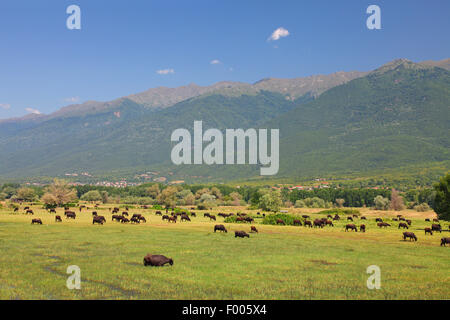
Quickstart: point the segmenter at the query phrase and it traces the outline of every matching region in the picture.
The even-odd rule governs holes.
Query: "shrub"
[[[429,205],[427,203],[424,203],[414,206],[414,209],[419,212],[423,212],[428,211],[431,209]]]
[[[389,199],[382,197],[384,196],[379,195],[374,198],[375,209],[378,210],[388,210],[390,202]]]
[[[301,220],[296,216],[289,214],[283,214],[279,213],[281,214],[272,214],[266,215],[263,219],[261,223],[263,224],[272,225],[276,225],[277,223],[276,224],[277,219],[280,219],[284,221],[286,225],[293,225],[294,218],[295,219]]]

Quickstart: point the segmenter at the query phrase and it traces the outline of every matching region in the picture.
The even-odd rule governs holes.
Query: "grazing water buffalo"
[[[71,211],[65,211],[65,215],[67,219],[72,218],[70,219],[75,219],[76,217],[76,216],[75,212]]]
[[[333,222],[329,220],[326,220],[324,221],[325,225],[333,226],[334,228],[334,226]]]
[[[294,221],[293,219],[293,223],[294,227],[295,225],[302,226],[302,224],[300,220],[296,219]]]
[[[210,220],[212,220],[216,221],[216,219],[215,215],[209,215]]]
[[[312,228],[312,224],[311,221],[305,220],[304,223],[305,228],[307,226],[309,226],[311,228]]]
[[[48,211],[51,213],[55,213],[56,215],[56,210],[53,208]]]
[[[415,240],[413,241],[417,241],[417,238],[415,234],[411,232],[403,232],[403,240],[406,241],[406,238],[409,238],[410,241]]]
[[[363,217],[362,215],[361,220],[367,220],[367,219],[364,215]]]
[[[42,222],[41,219],[37,218],[36,219],[32,219],[31,225],[32,224],[41,224],[42,226]]]
[[[439,219],[435,218],[433,218],[433,222],[438,222],[439,224]]]
[[[378,222],[382,222],[384,221],[380,218],[376,218],[375,221]]]
[[[313,223],[314,228],[315,227],[318,227],[323,228],[324,226],[324,224],[322,220],[316,219],[315,219]]]
[[[95,211],[93,211],[92,214],[92,216],[98,216],[97,212]]]
[[[428,227],[427,227],[423,230],[425,230],[425,236],[428,232],[431,236],[433,234],[432,229]]]
[[[425,222],[430,222],[430,220],[431,219],[427,218],[426,217]]]
[[[365,232],[366,231],[366,227],[363,223],[361,226],[360,224],[360,232]]]
[[[336,214],[333,219],[334,220],[340,220],[340,216],[337,214]]]
[[[191,212],[191,216],[194,217],[196,217],[196,213],[195,212]]]
[[[14,212],[18,212],[19,210],[20,209],[16,207],[15,209],[14,207]]]
[[[30,209],[29,205],[28,207],[27,205],[26,208],[25,206],[23,210],[25,210],[25,211]]]
[[[254,222],[254,219],[250,217],[245,217],[244,220],[245,221],[250,223]]]
[[[27,211],[26,209],[26,214],[29,214],[34,215],[34,214],[33,210],[28,209]]]
[[[244,218],[242,217],[237,217],[236,220],[236,222],[243,222],[244,220]]]
[[[204,213],[204,217],[210,217],[210,214],[208,213]]]
[[[221,225],[215,225],[214,230],[215,233],[217,230],[223,232],[227,233],[227,230],[224,225],[220,224]]]
[[[127,216],[128,218],[129,215],[127,211],[123,211],[122,214],[122,216]]]
[[[235,231],[235,238],[237,237],[242,237],[240,238],[248,237],[249,239],[249,234],[248,234],[244,231]]]
[[[439,231],[440,233],[442,232],[442,228],[440,224],[432,224],[431,228],[433,232],[434,231]]]
[[[165,257],[166,256],[160,255],[154,255],[148,254],[143,258],[144,266],[163,266],[166,264],[174,265],[173,264],[173,259]]]
[[[142,214],[134,214],[133,213],[132,218],[137,218],[138,220],[141,216],[142,218]]]
[[[134,216],[134,218],[133,216],[130,220],[131,223],[139,224],[140,223],[140,219],[139,218]]]
[[[146,221],[145,217],[141,216],[139,218],[140,221],[146,223]]]
[[[258,233],[258,231],[255,226],[251,226],[251,232],[255,232]]]
[[[186,215],[182,215],[181,218],[181,222],[184,221],[191,221],[191,219]]]
[[[177,221],[177,217],[175,216],[171,216],[170,218],[169,216],[168,222],[170,223],[171,222],[176,223]]]
[[[156,210],[155,215],[159,215],[162,216],[162,212],[161,211],[157,211]]]
[[[277,219],[276,222],[277,226],[278,224],[285,225],[285,222],[281,219]]]
[[[383,227],[387,228],[388,226],[392,226],[391,225],[385,222],[381,222],[376,225],[381,228]]]
[[[398,229],[402,228],[406,229],[404,228],[408,229],[408,225],[405,223],[399,223],[398,228]]]
[[[122,220],[122,216],[120,215],[112,215],[112,221],[117,220],[115,221],[120,222]]]
[[[412,221],[408,219],[409,220],[406,220],[407,223],[410,227],[412,223]]]
[[[131,221],[129,219],[123,216],[121,218],[121,223],[128,223]]]
[[[355,224],[348,224],[345,226],[345,230],[347,233],[348,229],[353,230],[356,232],[357,232],[357,228]]]
[[[349,221],[353,221],[353,218],[351,217],[347,217],[348,222]]]
[[[399,217],[398,220],[401,221],[406,221],[406,219],[402,217]]]
[[[441,238],[441,244],[439,245],[443,246],[446,246],[446,244],[450,244],[450,238],[448,237],[443,237],[445,238]]]
[[[169,220],[169,216],[167,215],[163,215],[162,218],[162,220],[167,220],[168,221]]]
[[[62,220],[60,216],[58,215],[56,215],[55,218],[55,222],[62,222]]]
[[[104,216],[99,216],[97,215],[93,217],[93,223],[91,224],[95,224],[95,223],[103,225],[103,223],[106,223],[106,220]]]
[[[307,215],[303,215],[301,216],[305,219],[309,218],[311,217]]]
[[[392,218],[392,221],[398,221],[398,219],[396,218]]]

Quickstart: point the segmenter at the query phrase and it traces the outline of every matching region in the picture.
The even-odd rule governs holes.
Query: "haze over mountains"
[[[173,179],[194,180],[199,177],[215,180],[234,179],[258,175],[259,166],[173,166],[170,161],[170,133],[177,128],[192,128],[194,120],[203,120],[205,128],[280,128],[280,177],[295,177],[389,169],[415,164],[425,164],[450,160],[450,59],[417,63],[400,58],[371,72],[345,72],[292,79],[264,79],[253,84],[237,82],[221,82],[204,87],[193,84],[177,88],[156,88],[108,102],[89,101],[82,104],[68,106],[48,115],[31,115],[21,118],[0,121],[0,177],[49,176],[62,175],[67,172],[85,171],[104,174],[137,173],[155,169],[173,173]]]

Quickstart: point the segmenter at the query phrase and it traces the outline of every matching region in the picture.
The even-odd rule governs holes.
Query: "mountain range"
[[[88,101],[81,104],[67,106],[49,115],[35,114],[19,118],[0,121],[0,175],[5,178],[51,176],[60,176],[70,172],[87,172],[104,177],[136,174],[155,170],[172,180],[212,180],[219,181],[258,176],[259,167],[247,165],[229,166],[173,166],[170,161],[170,152],[173,145],[170,141],[171,132],[178,128],[192,129],[194,120],[203,120],[204,128],[280,128],[280,170],[277,177],[323,176],[329,174],[365,173],[369,171],[394,169],[412,165],[427,166],[433,163],[450,163],[450,59],[417,63],[404,59],[397,59],[369,72],[353,71],[291,79],[264,79],[252,84],[226,81],[209,86],[188,85],[176,88],[158,87],[107,102]]]

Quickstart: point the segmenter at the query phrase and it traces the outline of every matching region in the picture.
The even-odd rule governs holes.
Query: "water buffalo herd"
[[[333,221],[337,221],[342,218],[337,214],[335,216],[329,215],[325,218],[315,219],[312,222],[309,215],[302,215],[303,221],[299,219],[294,219],[290,224],[294,226],[301,226],[320,229],[326,226],[334,227]],[[120,207],[108,208],[112,215],[111,221],[135,224],[146,223],[146,218],[141,214],[135,213],[129,218],[128,208],[119,215]],[[155,211],[155,215],[162,216],[162,220],[171,223],[176,223],[179,217],[181,222],[191,222],[193,217],[197,217],[196,213],[185,210],[172,210],[171,214],[167,208],[164,216],[160,210]],[[144,265],[160,266],[168,263],[173,264],[173,260],[159,255],[147,255],[144,259]],[[358,227],[354,222],[357,219],[368,221],[365,216],[352,215],[346,217],[348,222],[352,222],[344,225],[345,232],[351,231],[358,232]],[[431,226],[423,229],[426,235],[433,235],[433,231],[442,233],[442,227],[438,219],[434,218]],[[401,216],[397,215],[392,221],[399,221],[398,225],[398,229],[409,229],[412,225],[412,221]],[[236,213],[236,222],[253,223],[255,219],[244,213]],[[92,224],[97,224],[102,225],[106,223],[106,217],[98,215],[97,211],[92,211]],[[403,240],[418,241],[417,237],[413,232],[405,231],[403,234]],[[380,228],[387,228],[392,226],[381,218],[375,218],[376,225]],[[76,219],[77,215],[66,206],[64,212],[65,219]],[[241,229],[235,232],[235,238],[250,238],[249,234]],[[223,224],[218,224],[214,226],[214,232],[219,231],[225,233],[229,232]],[[211,221],[216,221],[216,216],[209,213],[204,213],[203,217],[207,218]],[[445,237],[441,239],[441,246],[445,246],[450,243],[450,238]],[[287,225],[286,221],[278,218],[273,222],[277,225]],[[23,208],[25,214],[29,214],[34,215],[34,211],[28,206]],[[233,213],[218,213],[217,216],[227,218],[234,215]],[[41,218],[33,218],[31,224],[42,224]],[[359,224],[359,232],[366,232],[366,224]],[[250,226],[250,233],[259,233],[255,226]],[[61,215],[55,215],[55,222],[62,222]],[[84,209],[90,209],[82,204],[79,208],[80,213]],[[265,215],[258,212],[257,217],[260,218],[265,217]],[[48,211],[56,214],[56,209],[50,208]],[[19,208],[15,207],[13,212],[18,212]],[[428,217],[425,222],[432,222]],[[97,209],[98,205],[93,208]],[[143,208],[148,206],[142,206]]]

